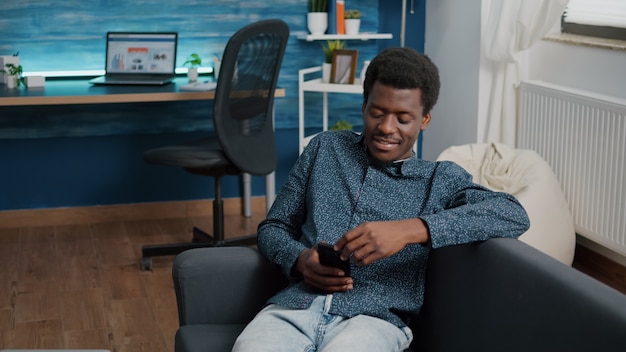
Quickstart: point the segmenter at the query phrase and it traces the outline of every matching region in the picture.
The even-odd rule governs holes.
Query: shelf
[[[322,83],[320,78],[310,80],[302,82],[302,88],[304,91],[315,92],[343,93],[354,94],[363,94],[363,88],[359,79],[355,79],[355,84],[344,84]]]
[[[328,93],[357,94],[363,94],[363,88],[359,79],[355,79],[355,84],[344,84],[322,83],[321,77],[319,77],[322,73],[322,66],[316,66],[298,70],[298,77],[299,113],[299,152],[301,153],[304,148],[317,133],[305,135],[305,116],[304,96],[305,92],[320,92],[323,96],[322,121],[322,131],[328,130]],[[306,77],[312,77],[309,79]]]
[[[297,35],[297,39],[309,41],[322,40],[363,40],[363,41],[375,39],[392,39],[393,35],[390,33],[362,33],[354,35],[338,34],[330,34],[316,35],[305,33],[301,33]]]

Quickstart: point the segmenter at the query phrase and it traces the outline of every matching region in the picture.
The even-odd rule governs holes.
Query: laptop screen
[[[106,62],[106,74],[119,73],[174,74],[175,70],[177,39],[177,33],[142,33],[120,32],[108,32],[107,37]]]

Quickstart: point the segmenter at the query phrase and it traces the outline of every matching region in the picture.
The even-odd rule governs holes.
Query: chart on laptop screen
[[[177,40],[175,33],[109,33],[107,37],[107,65],[106,69],[107,73],[162,73],[164,74],[173,73],[175,65],[176,42]]]

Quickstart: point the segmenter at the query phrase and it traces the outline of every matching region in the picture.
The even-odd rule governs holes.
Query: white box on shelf
[[[45,77],[43,76],[26,76],[25,79],[25,83],[28,88],[39,87],[44,87],[45,85]]]

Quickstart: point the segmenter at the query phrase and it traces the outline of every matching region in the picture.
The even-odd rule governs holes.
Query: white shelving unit
[[[299,94],[299,153],[302,153],[304,148],[315,134],[305,135],[305,123],[304,92],[319,92],[323,93],[323,102],[322,131],[328,130],[328,93],[358,94],[362,94],[363,90],[360,80],[355,78],[355,84],[342,84],[322,83],[321,74],[322,66],[317,66],[299,70],[298,80]],[[317,73],[318,78],[308,78]]]
[[[337,34],[330,34],[316,35],[305,33],[297,34],[297,38],[301,40],[311,41],[320,40],[361,40],[365,41],[367,40],[388,39],[392,39],[393,35],[390,33],[360,33],[355,35]]]
[[[305,135],[305,125],[304,96],[304,92],[321,92],[323,95],[323,102],[322,131],[328,130],[328,93],[357,94],[362,94],[363,90],[362,85],[359,78],[356,78],[354,84],[341,84],[323,83],[321,77],[322,66],[317,66],[299,70],[298,82],[299,92],[299,153],[302,153],[303,149],[316,134]],[[297,35],[298,39],[307,41],[326,40],[368,40],[393,39],[392,33],[360,33],[355,35],[335,34],[312,35],[305,32]],[[317,77],[312,79],[314,73]]]

